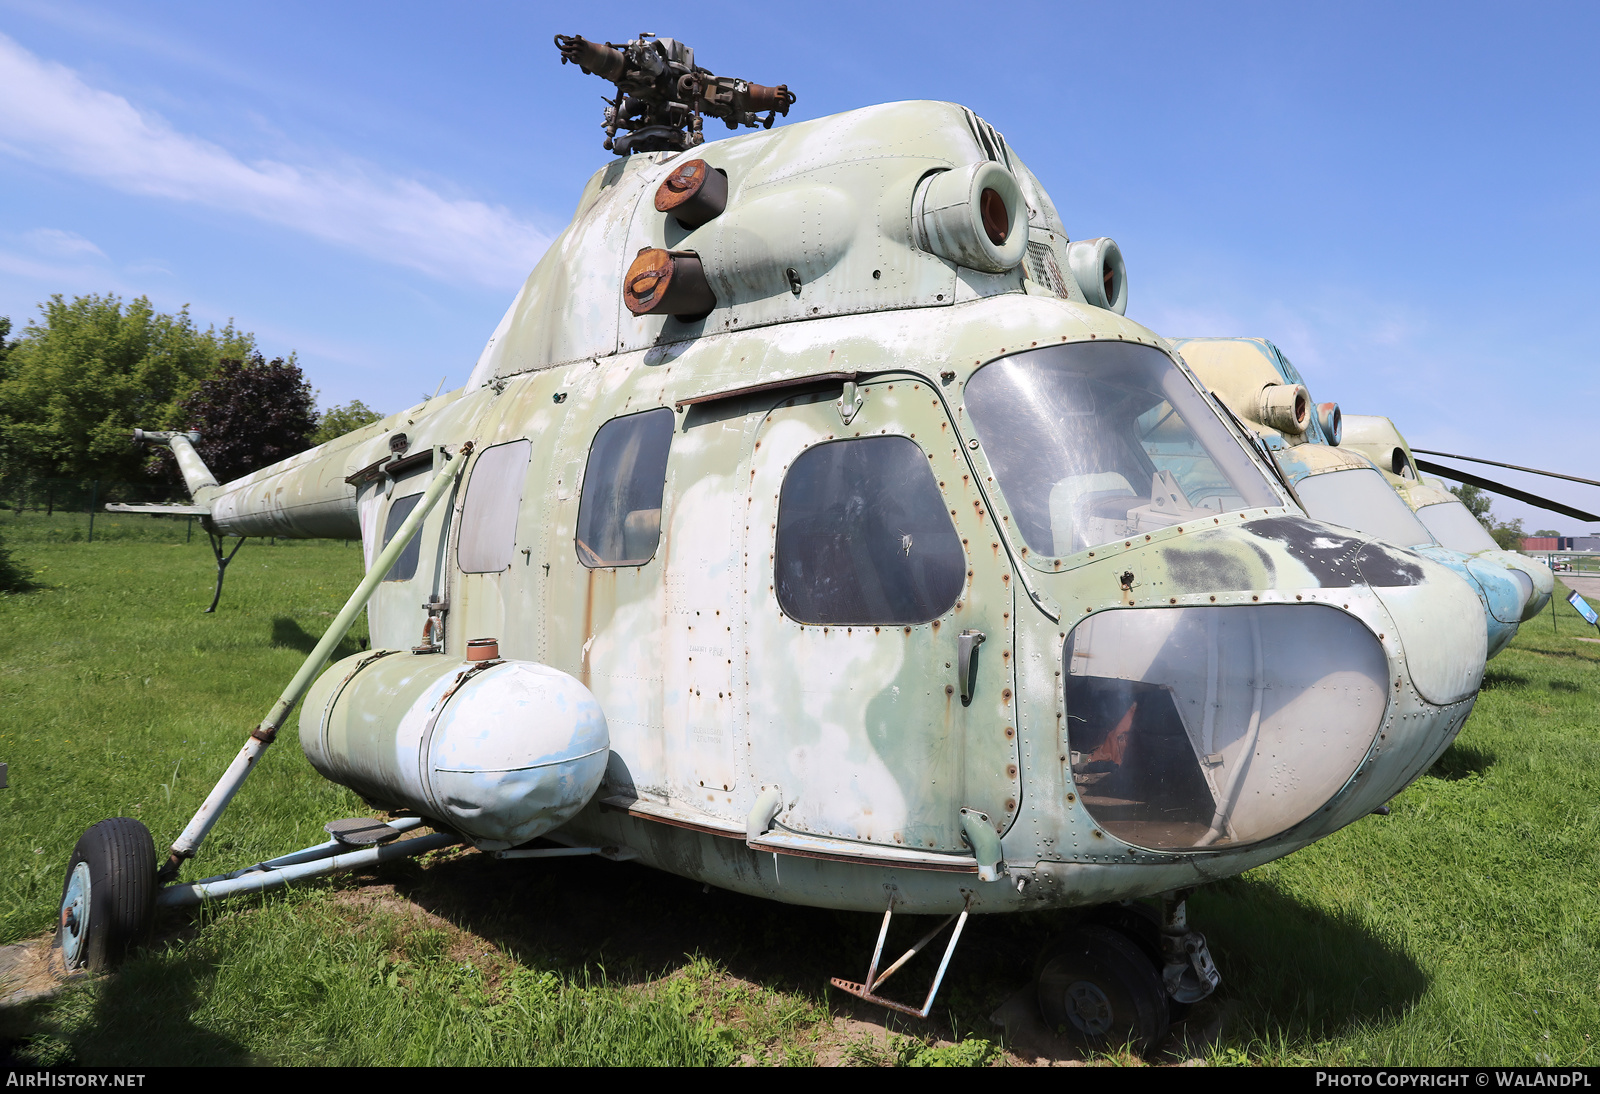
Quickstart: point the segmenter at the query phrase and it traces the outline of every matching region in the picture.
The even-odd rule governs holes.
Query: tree
[[[348,404],[331,406],[322,412],[310,441],[311,445],[321,445],[383,418],[383,414],[368,407],[361,400],[351,400]]]
[[[1491,498],[1476,486],[1469,484],[1463,484],[1450,490],[1473,515],[1485,526],[1486,530],[1492,530],[1492,519],[1489,515],[1491,504]]]
[[[313,393],[293,355],[266,362],[258,352],[245,359],[222,359],[214,373],[179,404],[185,428],[196,430],[202,435],[196,449],[220,483],[246,475],[309,448],[317,422]],[[157,457],[175,476],[177,463],[166,449]]]
[[[140,297],[125,305],[116,295],[78,297],[67,303],[59,293],[40,306],[41,314],[0,357],[0,474],[7,478],[62,477],[132,481],[140,478],[147,456],[130,442],[133,428],[170,429],[184,425],[180,404],[226,358],[245,358],[255,349],[254,335],[233,328],[199,330],[183,307],[175,316],[155,312],[148,298]]]
[[[1522,540],[1526,534],[1523,528],[1521,519],[1517,518],[1505,523],[1498,523],[1490,528],[1490,533],[1499,547],[1503,550],[1515,552],[1520,550]]]
[[[1559,531],[1548,529],[1535,530],[1531,535],[1537,537],[1560,537]]]

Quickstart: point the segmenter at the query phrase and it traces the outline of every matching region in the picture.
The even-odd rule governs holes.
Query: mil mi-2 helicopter
[[[646,35],[620,46],[558,37],[562,57],[618,86],[604,121],[613,152],[493,333],[466,386],[234,482],[217,485],[184,434],[144,434],[172,449],[208,528],[235,536],[361,537],[369,570],[349,602],[159,866],[149,832],[126,817],[91,827],[70,862],[59,939],[68,962],[106,962],[148,928],[154,907],[175,907],[463,842],[504,859],[593,852],[782,902],[884,915],[865,980],[831,980],[856,997],[926,1016],[968,915],[1083,908],[1082,920],[1041,954],[1037,994],[1045,1019],[1094,1043],[1157,1042],[1174,1004],[1203,999],[1219,981],[1203,937],[1185,921],[1190,890],[1283,856],[1371,813],[1435,762],[1471,712],[1484,669],[1484,611],[1470,589],[1434,560],[1306,517],[1247,431],[1222,413],[1163,339],[1126,317],[1127,271],[1111,239],[1071,240],[1049,195],[991,124],[951,102],[896,102],[701,144],[701,117],[766,127],[795,101],[788,91],[712,76],[682,43]],[[181,882],[179,872],[301,699],[300,742],[315,768],[392,816],[332,823],[330,842],[215,878]],[[883,940],[895,913],[940,914],[954,927],[921,1007],[884,998],[881,985],[939,932],[883,968]],[[364,606],[374,647],[321,669]],[[1159,916],[1117,903],[1157,897]]]
[[[1439,479],[1423,479],[1423,471],[1446,476],[1541,508],[1585,521],[1600,521],[1599,515],[1488,479],[1462,469],[1418,459],[1388,417],[1350,415],[1347,420],[1349,433],[1346,445],[1367,455],[1441,545],[1490,564],[1505,566],[1532,586],[1523,609],[1522,621],[1532,620],[1541,612],[1553,593],[1554,579],[1549,567],[1533,558],[1500,549],[1468,509]],[[1448,453],[1428,452],[1424,453],[1499,466],[1538,475],[1600,486],[1600,481]]]
[[[1535,617],[1552,595],[1553,577],[1544,564],[1499,548],[1477,520],[1449,491],[1421,484],[1405,462],[1409,457],[1388,419],[1344,415],[1337,403],[1314,403],[1299,371],[1273,342],[1256,338],[1175,338],[1168,341],[1201,380],[1241,423],[1254,432],[1307,513],[1329,523],[1360,530],[1423,554],[1450,568],[1475,591],[1485,609],[1487,654],[1491,659],[1510,643],[1522,621]],[[1411,477],[1388,473],[1374,462],[1373,449],[1382,441],[1384,466],[1403,467]],[[1378,423],[1387,426],[1394,439],[1381,436]]]

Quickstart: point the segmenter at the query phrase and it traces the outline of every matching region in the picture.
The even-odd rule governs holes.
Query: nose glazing
[[[1448,745],[1480,685],[1486,653],[1486,612],[1475,588],[1443,566],[1409,552],[1296,517],[1289,528],[1253,521],[1230,534],[1264,562],[1267,588],[1248,603],[1132,606],[1091,613],[1068,634],[1062,653],[1071,780],[1088,812],[1107,833],[1136,846],[1157,850],[1227,849],[1322,827],[1318,817],[1343,816],[1347,802],[1379,795],[1366,809],[1382,804]],[[1179,548],[1164,555],[1175,585],[1183,574]],[[1221,566],[1223,537],[1206,545]]]

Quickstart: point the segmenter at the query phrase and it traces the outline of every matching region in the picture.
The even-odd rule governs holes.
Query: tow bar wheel
[[[1041,1013],[1047,1023],[1093,1049],[1115,1049],[1127,1045],[1142,1053],[1156,1046],[1166,1034],[1169,1020],[1166,993],[1149,959],[1134,941],[1117,931],[1101,925],[1086,925],[1069,932],[1044,952],[1038,966],[1037,992]]]
[[[157,883],[154,845],[146,826],[132,818],[114,818],[91,826],[78,841],[67,868],[60,911],[57,939],[63,961],[69,970],[104,970],[118,962],[132,945],[144,940],[152,926]]]

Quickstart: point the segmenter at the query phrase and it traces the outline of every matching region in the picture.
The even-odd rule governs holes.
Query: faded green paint
[[[300,511],[362,538],[371,561],[390,506],[410,488],[377,474],[356,490],[343,478],[382,459],[400,431],[410,449],[532,440],[512,564],[500,574],[463,574],[455,562],[462,504],[473,477],[423,527],[425,551],[414,580],[384,583],[371,613],[374,645],[402,649],[418,643],[430,594],[448,601],[445,654],[460,658],[469,638],[497,636],[503,657],[547,663],[582,680],[604,709],[613,748],[600,794],[557,838],[630,847],[645,863],[722,886],[796,903],[857,909],[958,910],[970,897],[979,912],[1054,907],[1147,895],[1234,874],[1292,851],[1381,805],[1448,745],[1470,709],[1483,655],[1433,638],[1482,626],[1442,567],[1417,559],[1414,595],[1329,580],[1291,539],[1318,535],[1285,492],[1269,507],[1205,517],[1057,559],[1029,557],[966,416],[963,386],[977,368],[1009,352],[1062,343],[1120,339],[1171,352],[1154,332],[1087,303],[1068,272],[1067,235],[1044,189],[982,121],[950,103],[898,103],[704,145],[692,153],[729,172],[729,211],[690,233],[654,210],[650,197],[677,157],[647,153],[614,162],[590,179],[573,222],[530,275],[465,387],[224,488],[216,523],[234,531],[293,526]],[[1171,853],[1126,844],[1100,829],[1078,799],[1067,764],[1062,652],[1074,624],[1097,613],[1194,605],[1329,604],[1379,636],[1394,684],[1381,727],[1351,781],[1305,820],[1257,845]],[[966,551],[970,578],[955,607],[917,627],[806,627],[782,614],[773,590],[775,508],[785,469],[807,446],[855,434],[904,436],[926,452]],[[573,544],[590,441],[607,420],[660,407],[675,408],[659,549],[644,565],[586,569]],[[990,158],[1012,169],[1029,204],[1029,259],[1003,275],[966,271],[922,248],[911,218],[916,188],[926,173]],[[621,305],[622,272],[645,245],[698,251],[720,303],[703,321],[633,316]],[[860,374],[861,411],[846,424],[837,384],[817,398],[776,391],[676,409],[677,402],[759,384],[841,372]],[[986,813],[1001,839],[1010,879],[983,884],[961,828],[962,808]],[[959,703],[956,645],[963,628],[985,632],[973,705]],[[747,841],[746,820],[761,794],[782,791],[771,830]],[[1461,694],[1442,705],[1423,699],[1416,681]],[[1243,434],[1235,442],[1268,474]]]

